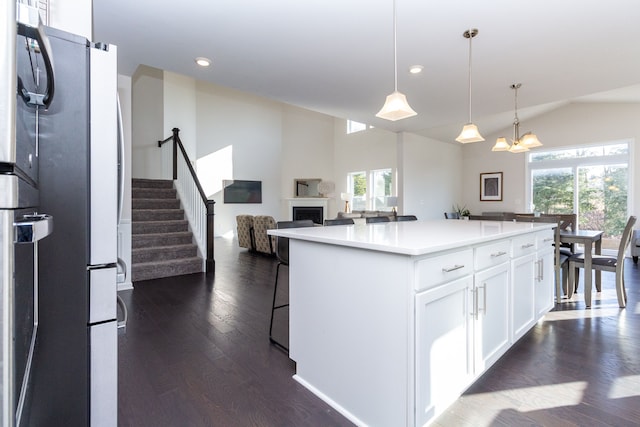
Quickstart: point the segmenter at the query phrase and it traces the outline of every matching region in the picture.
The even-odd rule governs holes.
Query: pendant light
[[[414,116],[418,114],[409,105],[405,95],[397,90],[397,40],[396,17],[396,1],[394,0],[393,3],[393,22],[394,44],[394,71],[395,81],[394,79],[395,88],[394,92],[386,97],[386,100],[381,110],[376,115],[376,117],[392,121],[395,121]]]
[[[484,141],[484,138],[480,134],[476,125],[472,123],[472,76],[471,69],[472,57],[472,40],[478,33],[478,29],[471,29],[464,32],[463,36],[469,40],[469,85],[468,83],[469,91],[469,121],[463,128],[460,134],[455,140],[461,143],[471,143]]]
[[[517,113],[517,90],[521,87],[521,83],[520,83],[510,85],[510,88],[514,90],[515,94],[514,98],[515,114],[513,125],[513,139],[511,144],[508,143],[505,137],[499,137],[496,141],[496,143],[492,149],[492,151],[508,151],[512,153],[517,153],[529,151],[530,148],[538,147],[543,145],[538,139],[536,135],[530,132],[525,133],[524,135],[520,136],[519,124],[519,119]]]

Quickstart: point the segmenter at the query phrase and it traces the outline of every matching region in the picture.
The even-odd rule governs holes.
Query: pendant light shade
[[[472,123],[472,82],[471,78],[472,74],[471,72],[472,54],[472,40],[478,33],[478,29],[471,29],[463,32],[463,37],[469,39],[469,82],[468,86],[469,90],[469,121],[463,128],[460,134],[456,139],[457,142],[464,143],[471,143],[484,141],[484,139],[481,135],[476,125]]]
[[[485,140],[480,134],[478,129],[476,125],[472,123],[467,123],[463,128],[461,132],[456,139],[457,142],[463,143],[467,143],[480,142]]]
[[[405,95],[397,90],[397,40],[396,17],[396,4],[395,0],[393,2],[393,22],[394,44],[394,82],[395,88],[394,92],[387,96],[384,104],[381,110],[376,115],[376,117],[392,121],[395,121],[414,116],[418,114],[409,105]]]
[[[386,97],[385,103],[380,111],[375,115],[378,117],[389,120],[394,121],[410,117],[417,115],[417,113],[412,109],[408,103],[405,95],[397,91],[395,91]]]

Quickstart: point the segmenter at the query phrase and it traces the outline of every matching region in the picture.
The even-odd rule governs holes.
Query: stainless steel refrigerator
[[[40,209],[55,218],[55,231],[39,245],[40,278],[39,283],[39,330],[33,365],[31,403],[25,421],[28,425],[117,426],[117,329],[116,286],[118,188],[117,141],[117,63],[115,46],[90,42],[83,37],[45,27],[55,68],[55,97],[47,109],[39,113]]]

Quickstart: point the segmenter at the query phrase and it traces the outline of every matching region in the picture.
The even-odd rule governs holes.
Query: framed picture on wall
[[[502,201],[503,184],[502,180],[503,176],[503,172],[493,172],[489,173],[480,173],[480,201]]]

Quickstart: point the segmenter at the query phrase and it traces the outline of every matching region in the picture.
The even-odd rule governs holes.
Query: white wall
[[[169,179],[170,176],[163,176],[163,165],[162,150],[158,148],[157,141],[165,139],[169,135],[165,135],[164,124],[164,85],[163,80],[164,76],[162,70],[140,65],[132,77],[132,178]]]
[[[333,117],[288,105],[282,104],[282,144],[280,156],[281,166],[281,199],[291,198],[294,194],[294,179],[305,178],[317,178],[335,183],[334,166],[333,158],[334,154],[334,148],[333,133],[334,121]],[[332,195],[326,195],[330,198],[326,218],[334,218],[337,214],[337,206]],[[286,220],[288,216],[288,206],[283,200],[278,218]]]
[[[164,71],[163,78],[163,117],[164,123],[163,130],[164,134],[163,139],[172,135],[172,129],[176,128],[180,129],[179,135],[185,149],[190,159],[194,161],[197,152],[196,125],[197,121],[196,112],[196,84],[195,79],[178,74]]]
[[[281,191],[280,187],[281,179],[282,123],[282,105],[262,98],[199,81],[196,83],[197,97],[197,158],[201,159],[207,156],[221,155],[220,161],[203,170],[202,166],[198,164],[198,175],[208,196],[216,201],[215,235],[224,235],[236,229],[235,217],[239,214],[268,215],[280,220]],[[262,182],[262,204],[224,204],[222,192],[222,179],[257,180]]]
[[[444,219],[444,211],[451,211],[451,207],[455,204],[464,204],[462,198],[462,146],[443,142],[409,133],[402,133],[399,138],[399,148],[400,156],[399,175],[403,184],[401,197],[401,213],[417,215],[419,219]]]
[[[506,128],[504,131],[490,135],[485,135],[486,141],[481,143],[469,144],[463,149],[463,200],[474,215],[483,211],[514,211],[527,212],[525,188],[525,155],[505,152],[490,152],[495,140],[500,135],[511,136],[512,128]],[[556,147],[629,139],[640,142],[640,104],[608,104],[574,103],[521,123],[521,132],[533,131],[545,145],[537,150]],[[484,172],[500,172],[504,173],[503,179],[504,185],[502,202],[479,202],[479,173]],[[635,169],[640,163],[640,150],[636,146],[633,152],[633,163],[631,167],[631,193],[630,214],[637,214],[640,210],[640,186],[635,184]]]

